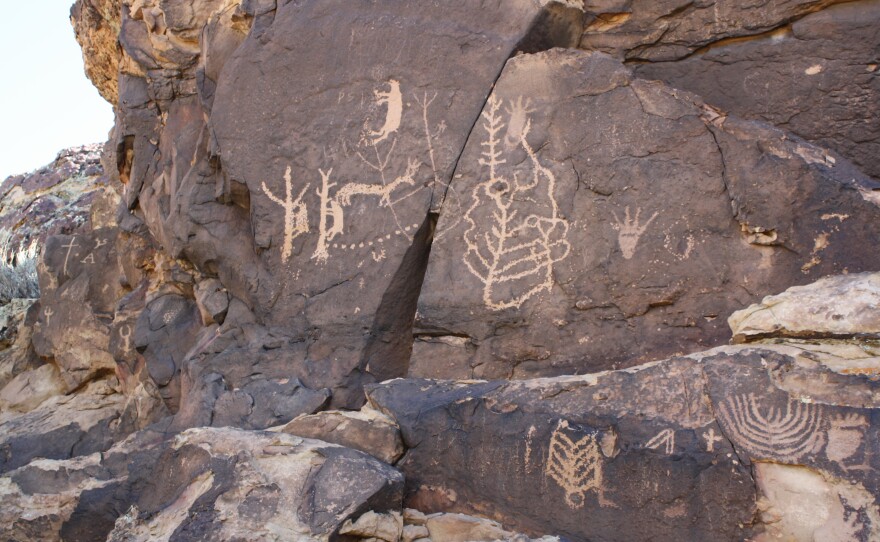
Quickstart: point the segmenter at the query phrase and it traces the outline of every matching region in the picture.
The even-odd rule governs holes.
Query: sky
[[[105,141],[113,124],[113,113],[110,104],[104,100],[84,74],[82,57],[69,20],[69,10],[74,0],[37,0],[30,2],[4,1],[4,13],[0,21],[0,101],[4,110],[0,133],[0,181],[13,174],[29,172],[53,161],[58,151],[69,147]]]

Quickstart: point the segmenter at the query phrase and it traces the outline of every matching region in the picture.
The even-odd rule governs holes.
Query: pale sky
[[[29,2],[3,0],[4,13],[0,23],[0,100],[4,120],[0,129],[0,182],[10,175],[32,171],[52,161],[59,150],[83,144],[105,142],[113,123],[112,107],[99,94],[84,74],[81,52],[69,21],[69,10],[74,0],[33,0]]]

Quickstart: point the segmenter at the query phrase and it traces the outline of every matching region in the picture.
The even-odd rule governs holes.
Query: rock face
[[[876,179],[880,177],[880,127],[873,115],[858,114],[880,100],[876,52],[880,44],[880,4],[871,1],[846,3],[809,15],[775,31],[746,41],[723,42],[685,59],[636,65],[636,71],[641,77],[661,79],[673,86],[699,94],[709,103],[735,114],[766,121],[799,135],[812,142],[840,153]]]
[[[843,216],[880,217],[880,209],[857,191],[871,182],[843,162],[836,163],[827,152],[769,127],[721,115],[692,95],[632,77],[622,65],[603,55],[557,50],[509,60],[463,154],[442,211],[420,300],[411,375],[440,378],[513,378],[600,370],[721,344],[730,337],[724,321],[736,309],[770,293],[830,273],[876,269],[875,256],[856,247],[878,242],[879,229]]]
[[[38,278],[39,289],[14,289],[16,273],[0,274],[0,538],[15,540],[369,540],[373,541],[558,540],[875,540],[880,538],[878,440],[880,354],[876,274],[880,268],[880,187],[875,178],[876,1],[770,0],[747,6],[728,2],[535,0],[416,2],[397,0],[77,0],[71,13],[88,74],[116,110],[116,124],[98,164],[94,149],[64,153],[51,167],[3,182],[0,218],[5,266]]]

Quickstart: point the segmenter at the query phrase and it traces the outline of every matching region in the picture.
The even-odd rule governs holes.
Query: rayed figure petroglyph
[[[596,492],[600,505],[605,506],[613,504],[604,499],[603,462],[599,440],[595,434],[576,433],[565,420],[560,420],[551,436],[545,470],[545,474],[553,480],[564,490],[566,504],[573,509],[584,508],[587,493]]]
[[[292,254],[294,240],[300,235],[309,231],[307,207],[302,199],[309,185],[305,186],[295,198],[292,196],[293,192],[290,166],[288,166],[284,175],[285,185],[285,195],[284,199],[278,197],[269,189],[265,182],[262,182],[262,190],[271,201],[281,206],[284,210],[284,236],[282,254],[282,261],[286,263]]]
[[[825,451],[827,458],[838,463],[845,468],[850,468],[843,462],[854,456],[862,446],[864,439],[864,430],[870,425],[865,417],[857,414],[851,414],[838,416],[830,420],[830,427],[827,433],[828,441]],[[851,468],[869,470],[870,465],[861,465]]]
[[[378,106],[383,104],[386,108],[386,114],[384,124],[377,130],[368,133],[373,145],[375,145],[385,140],[391,135],[397,132],[401,124],[403,108],[403,101],[399,81],[391,79],[388,83],[389,91],[374,91]]]
[[[719,405],[718,417],[730,439],[754,455],[756,459],[776,459],[784,461],[796,461],[804,455],[819,452],[824,444],[824,436],[820,429],[822,420],[820,409],[817,405],[795,401],[789,401],[784,408],[779,406],[764,407],[754,394],[731,396]]]
[[[623,223],[614,211],[611,211],[616,223],[611,226],[618,232],[618,243],[625,259],[629,260],[634,256],[636,248],[640,239],[654,219],[658,216],[659,212],[655,212],[646,223],[640,224],[641,207],[636,209],[635,217],[631,217],[629,206],[625,207],[625,215]]]
[[[502,102],[492,96],[482,114],[487,135],[479,164],[488,169],[488,178],[475,186],[472,203],[463,216],[467,226],[463,236],[467,249],[463,259],[467,269],[483,283],[483,301],[488,308],[495,310],[519,307],[537,293],[550,290],[552,286],[554,265],[568,257],[570,245],[566,238],[569,227],[568,221],[561,217],[555,197],[556,179],[553,173],[541,163],[527,140],[531,121],[526,117],[519,135],[519,144],[526,155],[531,169],[530,179],[520,179],[517,174],[502,171],[507,163],[501,152],[503,122],[499,114]],[[538,203],[537,199],[547,206],[547,214],[520,214],[523,202],[534,210]],[[479,215],[491,212],[488,229]]]

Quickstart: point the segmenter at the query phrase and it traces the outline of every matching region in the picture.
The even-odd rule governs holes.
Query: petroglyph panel
[[[552,434],[550,441],[545,472],[565,493],[565,501],[571,509],[583,508],[588,494],[595,493],[601,503],[608,503],[604,497],[603,462],[600,445],[596,434],[585,434],[574,431],[566,420],[560,420]]]

